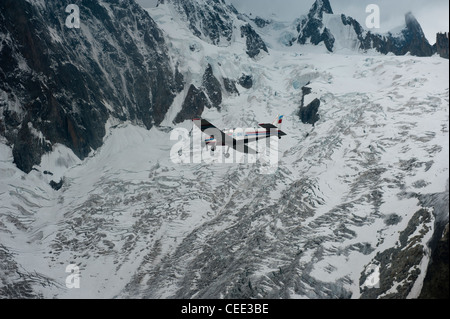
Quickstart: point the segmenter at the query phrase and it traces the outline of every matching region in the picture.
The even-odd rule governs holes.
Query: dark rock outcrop
[[[34,163],[40,163],[43,154],[52,150],[52,145],[44,141],[33,134],[32,133],[32,129],[33,131],[31,120],[29,121],[23,121],[22,125],[18,131],[17,136],[14,136],[14,146],[12,151],[15,164],[21,169],[26,172],[30,172],[32,170]]]
[[[449,228],[449,224],[447,224],[440,239],[437,243],[431,255],[431,261],[426,275],[421,293],[419,298],[424,299],[449,299]]]
[[[247,48],[246,53],[252,58],[253,58],[259,55],[261,51],[266,51],[264,52],[268,53],[268,50],[266,45],[259,35],[257,34],[250,24],[247,24],[241,27],[241,36],[242,38],[246,37],[246,46]]]
[[[64,183],[64,180],[62,179],[58,182],[56,182],[52,180],[50,183],[50,185],[53,189],[57,191],[61,189]]]
[[[303,124],[310,124],[314,126],[319,119],[320,121],[320,117],[318,113],[319,109],[321,103],[319,99],[316,98],[310,103],[305,107],[301,107],[299,111],[299,116]]]
[[[367,51],[367,50],[374,49],[383,54],[393,53],[396,55],[404,55],[408,53],[415,56],[431,56],[433,53],[433,48],[427,40],[420,24],[411,12],[405,14],[405,27],[397,34],[388,33],[385,35],[378,34],[367,31],[354,19],[341,14],[341,18],[343,26],[351,26],[355,32],[357,37],[356,49]],[[301,20],[297,27],[299,34],[297,40],[298,44],[304,44],[309,43],[316,45],[323,43],[330,52],[334,52],[336,39],[335,36],[340,30],[332,30],[326,27],[323,21],[324,14],[333,14],[333,11],[328,0],[317,0],[313,5],[308,15]]]
[[[298,43],[303,44],[307,43],[308,41],[312,44],[317,45],[322,42],[325,44],[327,49],[332,53],[335,40],[334,37],[329,29],[325,28],[322,20],[324,13],[333,14],[331,6],[328,0],[316,0],[309,12],[306,18],[302,19],[297,28],[299,35],[297,41]]]
[[[388,33],[387,35],[376,34],[369,31],[364,36],[364,30],[354,19],[342,17],[344,24],[348,24],[350,22],[353,26],[360,42],[360,49],[364,50],[375,49],[379,52],[384,54],[393,53],[396,55],[404,55],[409,52],[411,55],[424,57],[425,56],[431,56],[433,53],[433,49],[426,38],[424,33],[419,23],[411,13],[407,13],[405,16],[405,28],[397,34]]]
[[[236,86],[236,82],[233,80],[226,78],[224,78],[223,81],[225,90],[229,93],[231,94],[235,94],[239,95],[239,92]]]
[[[206,0],[202,1],[190,0],[159,0],[157,5],[163,4],[172,6],[180,15],[194,35],[203,40],[214,45],[225,46],[230,45],[233,38],[233,34],[235,30],[237,31],[241,23],[235,23],[236,20],[247,22],[251,20],[237,11],[233,5],[229,4],[224,0]],[[247,54],[253,58],[263,51],[268,52],[267,46],[256,31],[247,23],[240,27],[241,37],[246,37]],[[268,21],[260,18],[255,18],[255,24],[262,26],[268,23]],[[191,51],[195,51],[195,47],[191,47]]]
[[[322,19],[323,17],[323,13],[332,14],[333,14],[333,11],[331,6],[329,0],[316,0],[313,5],[309,12],[308,17],[313,18]]]
[[[214,76],[212,67],[209,63],[203,76],[202,84],[202,88],[198,88],[192,84],[189,88],[188,92],[182,106],[182,110],[179,112],[174,120],[174,124],[181,123],[186,120],[190,120],[201,117],[205,108],[210,108],[214,107],[219,109],[223,99],[222,92],[222,87],[218,79]]]
[[[357,33],[361,43],[361,49],[366,50],[374,48],[379,52],[384,54],[393,53],[396,55],[404,55],[409,52],[411,55],[423,57],[433,55],[433,49],[426,38],[421,26],[413,14],[409,12],[405,16],[405,27],[397,34],[388,33],[387,35],[381,35],[372,33],[369,31],[364,37],[362,33]]]
[[[298,112],[298,115],[303,124],[310,124],[314,126],[320,119],[320,115],[318,114],[319,108],[321,103],[319,99],[315,99],[310,103],[306,106],[304,106],[304,97],[309,94],[313,91],[309,87],[305,86],[306,87],[302,87],[302,96],[300,108]]]
[[[165,3],[172,4],[180,14],[186,18],[189,27],[194,35],[211,43],[217,45],[224,42],[228,43],[231,41],[233,33],[233,20],[231,16],[234,14],[238,14],[237,10],[231,5],[227,4],[224,0],[207,0],[202,3],[190,0],[159,0],[158,4],[163,4]]]
[[[431,253],[426,275],[424,279],[423,287],[419,298],[430,299],[448,299],[449,295],[449,222],[449,189],[447,184],[445,192],[430,194],[414,194],[419,200],[421,206],[432,209],[433,214],[435,218],[434,223],[434,233],[427,245]]]
[[[439,55],[443,58],[449,59],[449,37],[448,33],[438,33],[436,39],[435,49],[438,55]]]
[[[217,108],[220,108],[220,104],[222,103],[222,88],[218,79],[214,76],[212,67],[209,63],[207,67],[203,76],[203,80],[202,84],[205,89],[208,96],[210,100],[212,105]]]
[[[253,87],[253,77],[250,75],[243,74],[239,79],[238,82],[241,86],[247,89],[249,89]]]
[[[369,31],[365,35],[361,26],[353,20],[352,23],[360,41],[360,48],[364,50],[375,49],[379,52],[384,54],[393,53],[396,55],[404,55],[409,52],[411,55],[424,57],[425,56],[430,56],[433,54],[433,50],[426,37],[419,23],[411,13],[407,13],[405,16],[405,28],[400,33],[396,34],[389,33],[385,35],[376,34]],[[343,21],[346,19],[343,16]]]
[[[68,0],[43,2],[35,0],[1,0],[0,5],[0,98],[0,117],[2,133],[13,148],[14,160],[17,166],[28,173],[34,164],[38,164],[42,154],[50,149],[53,144],[60,143],[70,148],[82,159],[95,149],[102,145],[105,132],[105,123],[110,116],[123,120],[128,120],[149,128],[162,122],[175,96],[182,88],[182,78],[173,68],[162,33],[146,11],[132,0],[110,0],[94,1]],[[65,21],[68,15],[65,11],[66,6],[73,3],[80,7],[81,28],[66,28]]]
[[[379,265],[380,269],[380,277],[379,288],[363,288],[361,292],[361,299],[373,299],[383,294],[383,299],[406,299],[408,295],[411,291],[421,271],[420,264],[425,253],[425,248],[419,243],[427,231],[421,231],[419,235],[413,236],[418,227],[423,227],[427,230],[429,230],[428,226],[423,226],[431,221],[431,215],[426,209],[421,209],[413,216],[404,230],[400,232],[399,245],[378,253],[374,259],[374,264]],[[360,280],[361,287],[367,279],[367,274],[362,273]],[[391,288],[397,283],[401,283],[396,288],[394,293]]]
[[[255,18],[251,20],[256,24],[257,27],[262,28],[263,28],[271,23],[271,21],[266,19],[261,18],[261,17],[258,16]]]
[[[395,55],[403,55],[410,51],[411,55],[424,57],[427,56],[431,56],[433,53],[432,47],[426,38],[424,33],[420,24],[411,12],[410,12],[405,15],[406,28],[402,30],[402,34],[404,38],[404,41],[400,47],[398,52],[392,51]]]
[[[205,108],[211,108],[211,105],[206,95],[203,90],[199,89],[193,85],[191,85],[188,92],[184,102],[183,101],[182,109],[175,118],[174,123],[175,124],[181,123],[186,120],[192,120],[196,118],[200,118]]]
[[[178,67],[177,67],[175,71],[175,84],[176,92],[179,93],[184,90],[185,83],[184,82],[184,78],[183,74],[179,72]]]

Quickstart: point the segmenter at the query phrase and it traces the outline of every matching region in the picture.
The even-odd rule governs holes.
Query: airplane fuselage
[[[283,121],[283,115],[276,117],[272,124],[268,123],[259,124],[259,128],[238,129],[226,130],[220,130],[207,120],[203,119],[195,119],[193,120],[196,126],[200,128],[202,132],[209,136],[205,140],[206,147],[210,146],[213,152],[218,146],[228,146],[228,149],[232,148],[240,152],[248,154],[258,154],[258,152],[246,145],[250,142],[257,141],[275,136],[281,139],[281,137],[287,135],[281,129],[282,119]],[[229,156],[228,150],[227,154]]]
[[[224,130],[224,133],[228,136],[234,139],[239,142],[246,144],[255,141],[272,137],[273,136],[280,137],[281,130],[277,129],[273,129],[269,130],[260,128],[248,128],[246,129],[238,129]],[[204,140],[206,144],[213,147],[216,146],[226,146],[225,142],[223,140],[221,145],[218,145],[217,139],[212,136]]]

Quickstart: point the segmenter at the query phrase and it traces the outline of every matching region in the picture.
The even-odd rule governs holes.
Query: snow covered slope
[[[302,45],[307,44],[320,45],[324,45],[328,51],[333,52],[340,51],[344,49],[354,51],[360,50],[363,52],[370,50],[374,50],[384,54],[392,53],[396,55],[404,55],[408,53],[415,56],[429,57],[435,52],[426,38],[424,33],[420,24],[411,12],[405,14],[405,21],[403,26],[392,32],[385,34],[374,33],[370,30],[366,29],[356,20],[343,14],[334,14],[330,4],[329,0],[316,0],[307,15],[300,18],[297,27],[298,34],[290,40],[289,46],[296,42]]]
[[[0,297],[115,298],[413,298],[419,295],[429,259],[428,243],[433,234],[437,220],[447,221],[449,166],[449,62],[436,56],[427,58],[329,53],[319,47],[300,54],[289,48],[283,49],[269,31],[261,36],[274,46],[254,60],[245,53],[246,42],[238,38],[225,48],[208,43],[193,35],[184,21],[173,21],[165,5],[148,11],[164,33],[170,54],[187,82],[200,87],[208,63],[222,86],[224,78],[238,81],[242,74],[251,75],[254,85],[248,89],[236,83],[239,94],[225,94],[220,108],[205,109],[203,116],[220,128],[252,126],[273,120],[277,114],[285,114],[283,129],[288,135],[280,141],[278,166],[273,174],[264,173],[260,164],[223,164],[219,153],[212,162],[176,164],[171,159],[171,132],[177,128],[193,128],[189,120],[174,126],[174,119],[181,109],[188,87],[177,96],[160,127],[149,130],[112,119],[107,122],[104,145],[81,162],[69,149],[60,145],[27,175],[12,165],[12,151],[2,139],[0,146]],[[302,99],[306,105],[317,97],[321,102],[319,110],[320,119],[314,126],[303,124],[298,115]],[[77,265],[81,275],[79,288],[66,288],[66,266]],[[63,183],[59,192],[49,186],[49,181],[59,182],[62,177]],[[378,288],[371,286],[371,278],[379,278]],[[312,92],[303,97],[305,85]]]

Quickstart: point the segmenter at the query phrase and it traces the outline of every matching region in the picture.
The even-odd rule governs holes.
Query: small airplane
[[[208,121],[204,119],[194,119],[193,122],[198,128],[210,138],[205,139],[206,147],[211,146],[211,151],[215,152],[216,148],[220,146],[228,146],[227,152],[225,155],[226,159],[230,157],[229,150],[232,148],[242,153],[249,154],[258,154],[258,152],[247,145],[248,143],[276,136],[280,139],[288,134],[281,131],[281,127],[284,115],[280,115],[271,123],[258,124],[262,128],[258,128],[223,130],[225,131],[220,130]]]

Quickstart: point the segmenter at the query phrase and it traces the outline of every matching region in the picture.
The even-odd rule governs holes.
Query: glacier
[[[439,222],[448,224],[449,154],[449,61],[436,56],[424,58],[366,53],[343,49],[331,54],[324,45],[284,46],[279,26],[256,29],[270,49],[253,58],[245,54],[246,40],[237,35],[225,46],[217,46],[193,35],[181,16],[176,16],[168,3],[147,10],[162,30],[169,47],[169,53],[188,82],[201,87],[204,70],[209,63],[218,79],[237,79],[244,74],[252,74],[253,86],[248,89],[238,85],[239,94],[225,94],[220,109],[205,109],[203,116],[220,128],[249,127],[272,120],[278,114],[285,114],[283,129],[288,135],[279,142],[279,162],[274,174],[260,174],[260,164],[224,164],[219,162],[176,164],[171,161],[170,152],[175,142],[169,138],[175,128],[193,128],[190,121],[173,124],[188,90],[187,86],[174,100],[161,125],[147,129],[132,122],[110,118],[106,124],[103,145],[81,161],[67,146],[57,144],[28,175],[13,165],[12,150],[1,136],[0,145],[0,297],[27,298],[209,298],[284,298],[289,299],[340,298],[415,298],[419,296],[430,257],[429,243]],[[316,98],[320,100],[319,120],[314,126],[301,123],[297,113],[303,99],[307,104]],[[80,270],[80,289],[70,289],[65,286],[67,265],[77,265]],[[56,192],[48,183],[61,181],[63,187]],[[366,284],[374,278],[379,280],[379,289]],[[309,95],[302,96],[305,85],[312,90]],[[281,29],[290,32],[291,26],[281,24]],[[334,22],[330,17],[325,23],[332,28]],[[236,25],[244,23],[234,16]],[[348,38],[342,29],[342,41]]]

